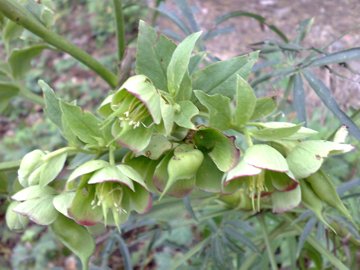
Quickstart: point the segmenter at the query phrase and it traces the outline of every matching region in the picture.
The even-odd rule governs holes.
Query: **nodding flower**
[[[86,194],[87,199],[76,200],[70,208],[70,212],[73,218],[82,225],[84,223],[94,225],[100,221],[106,224],[113,224],[119,227],[119,225],[126,221],[131,211],[144,212],[151,204],[151,196],[137,171],[125,164],[111,165],[107,161],[99,160],[96,164],[94,160],[82,165],[75,170],[69,179],[72,181],[77,177],[82,176],[82,180],[76,191],[79,197],[83,196],[84,190],[86,190]],[[88,216],[83,216],[84,211]]]
[[[267,145],[253,145],[247,149],[242,160],[232,169],[227,174],[225,180],[225,185],[229,184],[232,181],[242,181],[245,190],[250,198],[251,198],[253,210],[259,212],[260,210],[260,203],[261,197],[271,194],[276,191],[283,192],[289,191],[297,187],[298,184],[288,167],[286,160],[277,150]],[[257,202],[255,206],[255,198]]]

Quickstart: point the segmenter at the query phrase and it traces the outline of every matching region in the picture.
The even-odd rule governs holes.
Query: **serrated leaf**
[[[167,80],[166,71],[172,55],[176,47],[174,43],[161,34],[159,38],[156,32],[153,28],[142,21],[140,21],[139,26],[139,31],[137,45],[136,70],[136,74],[142,74],[148,77],[154,84],[157,88],[163,90],[167,90]]]
[[[189,100],[179,101],[179,104],[180,108],[179,112],[175,113],[174,118],[175,123],[181,127],[187,128],[190,129],[194,129],[196,128],[192,121],[191,121],[194,116],[198,115],[199,111],[197,107],[190,101]]]
[[[188,67],[193,49],[194,49],[196,41],[200,38],[201,32],[196,33],[192,34],[182,41],[177,47],[174,51],[167,69],[167,78],[168,82],[167,84],[169,93],[176,97],[180,88],[180,85],[183,80],[184,76],[188,71]]]
[[[33,46],[21,49],[13,49],[9,57],[8,62],[10,65],[14,79],[22,79],[25,75],[31,68],[31,61],[36,57],[45,49],[50,48],[46,45],[40,44],[36,45],[33,45]]]
[[[256,103],[255,108],[253,114],[250,119],[251,120],[257,120],[257,119],[265,117],[271,114],[275,110],[277,105],[273,98],[268,97],[264,97],[262,98],[258,98],[256,101]]]
[[[230,128],[231,124],[231,115],[230,100],[228,97],[218,94],[213,95],[209,95],[200,90],[194,90],[195,95],[202,105],[206,107],[209,113],[209,127],[217,128],[221,130],[225,130]]]
[[[100,121],[92,114],[90,112],[86,112],[82,111],[80,107],[68,103],[62,102],[60,104],[61,110],[63,114],[63,119],[67,124],[67,125],[71,130],[79,139],[85,143],[93,145],[102,145],[104,142],[102,138],[102,134],[99,128]]]
[[[233,58],[229,60],[217,62],[208,66],[203,69],[196,72],[192,75],[193,89],[198,89],[203,91],[208,94],[212,94],[219,93],[229,97],[231,97],[235,94],[236,80],[236,73],[245,79],[246,79],[251,71],[253,65],[257,60],[258,56],[258,52],[254,52],[249,54]]]
[[[304,70],[303,74],[310,85],[325,105],[327,107],[332,111],[335,116],[339,119],[342,124],[347,126],[351,135],[353,135],[356,139],[360,140],[360,130],[358,126],[354,123],[352,119],[341,110],[335,99],[332,95],[331,92],[325,84],[320,80],[311,72],[307,70]]]
[[[244,125],[250,119],[253,114],[254,110],[256,106],[256,97],[254,92],[250,85],[243,78],[238,75],[236,76],[237,80],[236,89],[235,103],[236,101],[235,108],[233,118],[233,122],[236,126],[240,127]]]
[[[73,221],[64,216],[60,215],[52,225],[51,228],[52,231],[59,240],[77,256],[80,258],[82,264],[83,270],[88,269],[88,265],[89,259],[95,250],[95,243],[93,238],[88,231],[84,227],[77,224]]]
[[[45,108],[46,116],[58,127],[62,130],[62,119],[61,121],[62,116],[62,112],[60,106],[60,102],[53,90],[45,81],[41,80],[38,83],[42,90],[44,94],[45,104]]]

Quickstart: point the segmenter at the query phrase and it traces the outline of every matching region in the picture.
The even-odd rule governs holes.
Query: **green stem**
[[[253,142],[250,135],[248,130],[245,128],[244,128],[243,132],[245,136],[246,142],[248,146],[249,147],[253,146]]]
[[[270,244],[269,237],[265,221],[264,214],[260,215],[258,219],[260,224],[265,242],[266,247],[268,254],[272,270],[276,270],[278,269],[274,255],[273,251]]]
[[[46,105],[42,97],[38,95],[37,95],[29,90],[24,88],[20,88],[20,95],[32,102],[42,106]]]
[[[114,150],[115,150],[113,146],[110,146],[109,149],[109,161],[110,165],[115,165],[115,161]]]
[[[124,20],[122,6],[122,0],[113,0],[114,12],[116,23],[116,32],[118,51],[118,59],[120,63],[122,61],[125,51],[125,35]]]
[[[1,162],[0,165],[0,171],[8,171],[17,170],[19,168],[21,161],[22,160],[15,160],[17,161],[13,161]]]
[[[75,147],[63,147],[65,148],[61,148],[48,154],[43,157],[43,161],[48,161],[48,160],[64,153],[66,153],[71,151],[75,151],[79,150]]]
[[[61,50],[69,54],[91,69],[95,72],[101,77],[112,87],[116,87],[117,83],[117,76],[110,71],[101,64],[87,53],[81,49],[71,43],[61,36],[53,32],[48,29],[38,20],[25,8],[16,1],[10,0],[0,0],[0,10],[6,17],[20,25],[41,38],[48,43]]]

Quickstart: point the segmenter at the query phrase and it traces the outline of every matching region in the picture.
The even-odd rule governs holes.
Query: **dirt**
[[[313,27],[304,41],[304,46],[308,48],[313,47],[320,47],[332,43],[328,48],[328,52],[333,52],[359,46],[360,38],[360,1],[356,0],[327,1],[319,0],[255,0],[251,1],[239,0],[211,0],[207,1],[195,0],[188,0],[195,13],[196,19],[204,31],[215,27],[215,21],[217,17],[238,10],[255,13],[264,17],[267,23],[275,25],[291,40],[295,38],[299,24],[302,20],[314,18]],[[251,44],[266,40],[280,40],[278,36],[267,27],[259,24],[255,19],[244,17],[235,17],[220,25],[233,27],[234,31],[228,34],[219,36],[207,42],[207,50],[222,59],[227,59],[251,51]],[[328,69],[316,70],[316,72],[331,90],[339,103],[345,109],[352,107],[356,109],[360,108],[360,76],[336,65],[332,67],[336,73],[342,74],[345,78],[334,76]],[[321,103],[311,90],[307,88],[308,101],[310,106],[317,106]],[[174,0],[166,2],[166,7],[178,13]],[[349,64],[355,71],[360,69],[360,61],[353,61]],[[165,19],[160,19],[160,28],[168,28],[169,22]]]

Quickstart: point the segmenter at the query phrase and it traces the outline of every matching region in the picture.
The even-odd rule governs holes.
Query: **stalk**
[[[123,58],[125,51],[125,33],[124,20],[122,6],[122,0],[113,0],[114,12],[116,22],[116,34],[117,40],[118,58],[119,62],[121,62]]]
[[[38,36],[48,43],[52,45],[60,50],[65,52],[72,56],[88,67],[95,72],[101,77],[112,87],[116,87],[117,83],[117,76],[106,68],[100,63],[87,53],[78,47],[71,43],[61,36],[53,32],[48,29],[38,20],[25,8],[21,5],[15,1],[11,0],[0,0],[0,11],[9,19],[24,27],[26,29]]]

